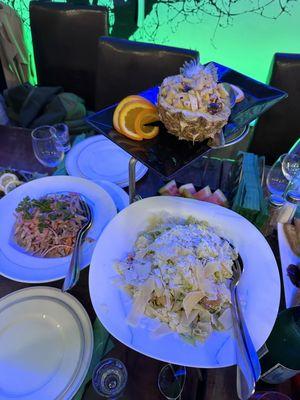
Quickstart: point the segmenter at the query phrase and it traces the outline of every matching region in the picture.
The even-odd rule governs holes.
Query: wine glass
[[[59,165],[62,161],[64,157],[64,151],[58,148],[58,141],[55,135],[55,128],[48,126],[42,126],[33,130],[31,134],[32,138],[32,143],[33,149],[35,156],[41,164],[47,167],[55,167]]]
[[[288,154],[282,154],[276,161],[271,168],[267,176],[266,181],[267,186],[269,193],[278,195],[282,196],[285,192],[289,182],[285,175],[284,176],[282,165],[283,161],[287,155]]]
[[[127,383],[128,374],[125,365],[119,360],[115,358],[109,358],[105,359],[98,364],[93,371],[92,382],[94,389],[98,394],[104,397],[111,399],[117,399],[122,395]]]
[[[186,369],[184,366],[180,366],[172,364],[166,364],[161,370],[158,377],[158,387],[160,391],[164,396],[168,400],[180,400],[183,389],[185,384],[186,376]]]
[[[300,173],[300,139],[298,139],[294,145],[291,148],[284,158],[282,162],[282,170],[285,176],[288,180],[292,180],[294,177]]]

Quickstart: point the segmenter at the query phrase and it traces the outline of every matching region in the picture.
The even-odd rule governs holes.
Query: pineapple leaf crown
[[[213,80],[217,82],[218,80],[218,76],[217,67],[212,63],[210,63],[205,66],[201,64],[199,59],[194,59],[190,61],[186,61],[180,69],[180,74],[184,76],[186,78],[193,78],[197,76],[202,72],[203,72],[212,76]]]

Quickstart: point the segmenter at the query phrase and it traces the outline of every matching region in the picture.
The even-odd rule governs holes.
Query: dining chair
[[[79,4],[36,1],[30,1],[30,18],[33,46],[37,72],[38,84],[44,86],[62,86],[65,91],[74,93],[84,99],[88,108],[94,109],[96,71],[97,45],[99,37],[108,33],[108,12],[106,8],[94,5]]]
[[[161,83],[164,78],[170,75],[178,74],[180,68],[184,62],[197,58],[199,52],[180,48],[137,42],[111,37],[101,37],[98,42],[96,92],[96,98],[95,102],[97,111],[119,101],[127,95],[136,94]]]
[[[6,81],[5,78],[3,69],[1,61],[0,62],[0,94],[2,94],[2,93],[7,87]]]
[[[292,145],[300,136],[300,54],[275,53],[270,81],[270,85],[274,86],[288,93],[288,97],[277,104],[260,117],[255,128],[253,138],[248,151],[261,155],[265,155],[266,161],[269,165],[273,164],[280,155],[287,152]]]

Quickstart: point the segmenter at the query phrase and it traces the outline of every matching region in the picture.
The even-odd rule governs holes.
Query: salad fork
[[[240,259],[235,260],[232,268],[233,274],[230,285],[232,308],[233,325],[235,334],[236,342],[237,372],[237,392],[240,400],[247,400],[255,391],[256,382],[257,382],[261,374],[261,369],[258,357],[245,321],[243,315],[238,296],[237,287],[241,277],[243,267],[239,260]]]
[[[80,204],[86,218],[86,220],[83,226],[78,232],[76,236],[75,243],[72,256],[70,263],[69,269],[64,281],[62,291],[65,292],[69,290],[74,287],[77,282],[79,278],[80,272],[80,250],[82,242],[86,233],[90,228],[92,224],[92,214],[90,208],[84,199],[80,195]]]

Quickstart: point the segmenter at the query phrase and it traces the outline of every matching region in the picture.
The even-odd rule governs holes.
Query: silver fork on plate
[[[86,233],[90,228],[92,224],[92,214],[90,208],[84,199],[81,196],[80,201],[81,207],[86,217],[86,220],[82,228],[78,232],[75,241],[72,257],[70,263],[69,269],[64,281],[62,291],[65,292],[69,290],[74,287],[77,282],[79,278],[80,272],[80,255],[81,245],[83,240]]]
[[[237,258],[232,267],[233,274],[230,285],[232,308],[233,325],[236,341],[237,374],[237,392],[240,400],[247,400],[255,391],[256,382],[257,382],[261,374],[261,370],[260,363],[245,321],[243,315],[237,292],[237,287],[241,277],[243,267]]]

